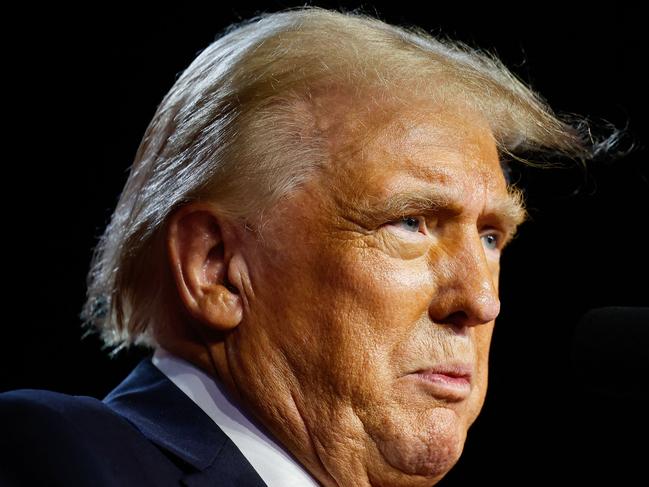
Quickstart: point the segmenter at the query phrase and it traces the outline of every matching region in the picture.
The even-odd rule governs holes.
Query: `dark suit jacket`
[[[68,395],[42,390],[19,390],[0,394],[0,485],[79,486],[211,486],[263,487],[264,482],[233,443],[202,410],[153,365],[150,357],[141,361],[128,377],[102,401],[89,397]]]

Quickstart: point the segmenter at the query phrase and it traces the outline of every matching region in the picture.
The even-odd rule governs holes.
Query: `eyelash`
[[[504,237],[501,231],[490,228],[488,232],[480,236],[481,239],[487,237],[491,237],[495,238],[496,244],[495,250],[502,250],[502,244]],[[418,232],[421,228],[422,224],[422,219],[425,227],[426,224],[426,217],[422,215],[412,215],[406,216],[392,221],[388,223],[394,225],[402,223],[409,220],[415,220],[419,222]],[[410,232],[413,233],[418,233],[416,232]]]
[[[419,226],[418,226],[417,230],[420,231],[422,226],[422,220],[425,227],[426,223],[426,219],[424,216],[420,215],[411,215],[409,216],[405,216],[396,220],[389,222],[389,224],[396,225],[403,223],[409,220],[415,220],[418,222]],[[410,232],[413,233],[417,233],[415,232]]]
[[[496,241],[496,248],[493,250],[501,250],[501,246],[502,238],[500,234],[498,233],[492,232],[482,235],[481,234],[481,238],[488,237],[495,237]]]

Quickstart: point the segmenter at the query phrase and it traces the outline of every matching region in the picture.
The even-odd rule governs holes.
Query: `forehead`
[[[391,109],[379,108],[373,111],[365,109],[358,112],[349,109],[340,119],[338,124],[331,122],[336,128],[335,136],[329,138],[331,162],[325,169],[327,182],[336,186],[336,192],[344,191],[344,186],[350,186],[357,196],[367,194],[379,197],[406,186],[411,190],[417,185],[432,184],[465,197],[480,194],[484,197],[507,194],[507,187],[500,163],[495,141],[486,121],[476,113],[456,107],[441,108],[431,103],[422,102],[405,104]]]

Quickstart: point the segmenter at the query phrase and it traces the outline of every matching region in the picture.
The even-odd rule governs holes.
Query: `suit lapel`
[[[210,485],[264,487],[264,482],[233,443],[213,421],[151,362],[151,357],[142,360],[124,381],[103,399],[104,403],[131,423],[146,437],[155,444],[173,454],[191,467],[183,479],[184,484],[190,487],[197,487]]]

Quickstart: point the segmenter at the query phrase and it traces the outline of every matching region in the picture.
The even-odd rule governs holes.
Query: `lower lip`
[[[427,387],[434,396],[453,401],[461,401],[469,396],[471,389],[471,385],[469,377],[464,376],[456,377],[438,373],[419,372],[413,375],[425,383]]]

